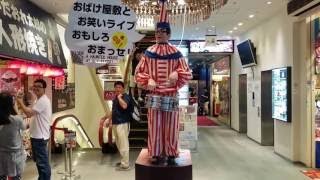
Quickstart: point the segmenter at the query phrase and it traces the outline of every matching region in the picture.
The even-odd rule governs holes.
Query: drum
[[[145,106],[148,108],[159,109],[161,104],[161,99],[159,95],[155,95],[150,94],[146,95],[146,99]]]
[[[167,96],[163,96],[162,98],[161,96],[161,105],[160,109],[163,111],[167,111],[169,112],[178,110],[178,101],[176,97]]]

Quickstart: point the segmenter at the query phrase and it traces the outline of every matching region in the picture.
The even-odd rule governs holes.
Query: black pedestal
[[[151,159],[148,155],[148,150],[146,149],[142,149],[136,161],[135,166],[135,180],[192,180],[192,164],[190,152],[189,150],[181,150],[179,156],[176,160],[177,165],[169,165],[165,164],[155,165],[151,163]]]

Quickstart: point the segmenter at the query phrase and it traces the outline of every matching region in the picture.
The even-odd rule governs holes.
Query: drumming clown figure
[[[137,66],[135,73],[135,80],[143,88],[149,90],[150,94],[146,95],[153,104],[154,102],[154,106],[148,108],[148,150],[149,156],[153,158],[153,163],[158,164],[166,159],[169,165],[176,164],[175,159],[179,154],[178,146],[179,130],[179,116],[177,107],[178,103],[177,96],[177,91],[189,81],[192,77],[192,74],[183,56],[179,50],[168,42],[170,37],[171,31],[166,8],[166,0],[160,0],[160,21],[157,23],[155,32],[156,44],[148,48]],[[158,102],[159,96],[161,100]],[[156,97],[153,100],[152,97]]]

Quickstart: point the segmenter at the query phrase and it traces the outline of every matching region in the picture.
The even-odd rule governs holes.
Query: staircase
[[[144,103],[141,103],[139,104],[140,108],[140,119],[142,119],[138,122],[136,121],[132,121],[130,125],[129,141],[129,145],[130,149],[140,149],[146,147],[147,147],[148,131],[148,126],[147,113],[148,109],[145,107]]]
[[[130,126],[129,141],[129,145],[130,149],[139,149],[147,147],[148,133],[148,123],[147,114],[148,110],[145,106],[145,102],[139,102],[140,119],[141,119],[139,122],[135,121],[131,122]],[[146,35],[145,36],[145,37],[137,43],[138,48],[145,50],[146,49],[150,46],[151,46],[156,43],[155,42],[154,31],[149,31],[145,32],[139,32]],[[131,96],[136,97],[138,97],[137,92],[136,90],[134,95]],[[143,90],[142,95],[142,97],[145,97],[145,93]]]

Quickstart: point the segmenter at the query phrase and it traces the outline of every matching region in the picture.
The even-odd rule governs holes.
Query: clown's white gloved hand
[[[175,86],[177,79],[178,81],[178,73],[175,71],[174,70],[171,74],[170,72],[169,79],[170,84],[174,84]]]
[[[147,89],[153,91],[156,87],[156,82],[152,79],[150,79],[148,80]]]

